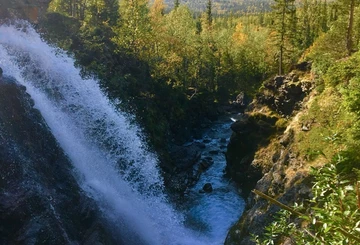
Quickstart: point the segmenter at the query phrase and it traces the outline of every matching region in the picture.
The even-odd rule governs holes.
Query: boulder
[[[202,189],[205,193],[211,193],[213,190],[212,184],[211,183],[208,183],[204,184],[204,185]]]
[[[208,169],[214,162],[213,158],[211,157],[206,157],[202,159],[201,159],[199,167],[199,171],[203,172],[204,171]]]
[[[172,145],[170,151],[170,156],[171,156],[177,171],[182,171],[186,170],[190,168],[200,160],[201,156],[201,149],[203,148],[202,144],[198,143],[192,143],[192,144],[184,146],[182,146]]]

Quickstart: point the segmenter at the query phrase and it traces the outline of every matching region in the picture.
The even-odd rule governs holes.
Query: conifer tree
[[[178,8],[180,4],[179,0],[174,0],[174,9],[177,9]]]
[[[285,43],[291,38],[293,38],[294,33],[290,33],[291,24],[292,22],[290,20],[296,10],[294,2],[296,0],[275,0],[275,4],[272,6],[274,11],[274,26],[276,33],[275,41],[279,51],[278,54],[278,73],[279,75],[283,74],[284,68],[284,56],[287,48]]]
[[[349,13],[347,30],[346,39],[346,46],[349,56],[353,51],[353,33],[354,19],[355,1],[356,0],[350,0],[349,7]]]
[[[206,9],[206,14],[207,22],[208,26],[211,26],[212,24],[213,19],[212,12],[212,2],[213,1],[209,0],[208,1]]]
[[[301,37],[302,41],[301,45],[303,49],[304,49],[310,46],[312,42],[311,28],[310,23],[311,25],[310,15],[309,10],[310,12],[310,8],[308,0],[303,0],[302,17],[302,33]]]
[[[358,0],[340,0],[340,4],[343,8],[343,12],[347,14],[348,18],[345,37],[346,43],[346,49],[348,53],[348,55],[351,55],[354,51],[354,15],[356,6],[358,5],[360,1]]]

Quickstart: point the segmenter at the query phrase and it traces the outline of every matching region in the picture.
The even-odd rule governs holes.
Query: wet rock
[[[202,190],[206,193],[211,193],[213,190],[212,184],[211,183],[207,183],[203,186]]]
[[[82,244],[86,241],[91,241],[92,244],[115,244],[121,241],[114,241],[108,225],[103,219],[95,202],[82,192],[74,177],[73,169],[67,157],[59,146],[38,110],[33,108],[34,103],[25,91],[25,87],[17,85],[14,81],[3,78],[5,80],[0,83],[0,169],[1,176],[0,181],[0,230],[1,244],[64,244],[77,243]],[[92,233],[99,233],[98,237],[92,237]]]
[[[192,144],[185,146],[179,146],[175,145],[171,146],[170,152],[170,156],[171,156],[178,171],[183,171],[188,169],[191,167],[200,160],[201,156],[201,153],[202,145],[197,143],[192,143]]]
[[[213,158],[211,157],[206,157],[200,161],[199,171],[200,170],[201,171],[207,170],[214,162]]]
[[[204,138],[203,143],[207,144],[211,142],[211,140],[209,139],[205,139]]]
[[[244,116],[239,120],[233,123],[231,126],[232,131],[233,131],[238,134],[245,134],[249,133],[253,130],[256,129],[256,125],[253,121],[249,120],[249,117]]]

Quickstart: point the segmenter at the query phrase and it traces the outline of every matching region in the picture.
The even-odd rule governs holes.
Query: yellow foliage
[[[243,25],[240,21],[236,26],[235,31],[232,37],[235,44],[239,45],[243,45],[247,40],[248,39],[248,35],[244,33],[244,30]]]

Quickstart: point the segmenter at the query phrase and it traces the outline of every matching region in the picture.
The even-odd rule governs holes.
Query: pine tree
[[[345,37],[346,43],[346,47],[348,55],[351,55],[354,51],[354,23],[354,17],[355,9],[359,3],[360,1],[358,0],[339,0],[341,6],[342,4],[342,9],[344,14],[347,14],[348,18]]]
[[[179,0],[174,0],[174,9],[177,9],[178,8],[180,4]]]
[[[309,14],[310,8],[308,0],[303,0],[302,17],[302,33],[301,37],[302,41],[302,48],[304,49],[310,46],[313,40],[311,33],[311,27],[310,12]]]
[[[279,51],[278,56],[278,73],[279,75],[283,74],[284,68],[284,56],[287,48],[286,43],[289,39],[293,38],[294,33],[290,33],[291,25],[292,21],[290,21],[292,16],[294,16],[294,12],[296,11],[295,4],[294,5],[295,0],[275,0],[275,4],[272,6],[275,14],[274,19],[274,26],[276,33],[275,41]]]
[[[356,0],[350,0],[349,7],[349,13],[347,30],[346,39],[346,46],[349,56],[353,51],[353,33],[354,19],[355,1]]]
[[[321,28],[322,32],[324,32],[328,31],[329,27],[328,29],[328,5],[326,0],[324,0],[324,1],[322,5],[321,18],[322,16],[321,21]]]
[[[212,2],[213,1],[209,0],[208,1],[206,9],[206,13],[207,23],[209,27],[212,25],[213,18],[212,13]]]

